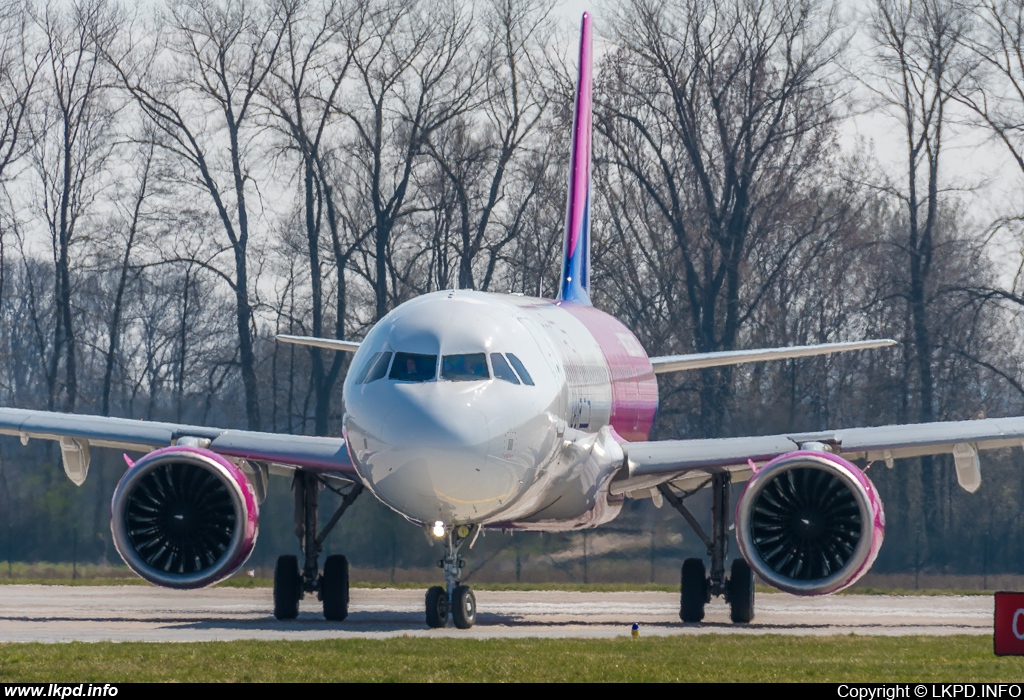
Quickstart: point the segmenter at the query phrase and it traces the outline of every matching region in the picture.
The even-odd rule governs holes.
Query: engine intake
[[[158,585],[183,589],[203,587],[224,579],[238,569],[252,552],[258,532],[258,504],[252,485],[238,466],[216,453],[201,448],[169,447],[148,454],[129,468],[120,481],[113,495],[111,527],[115,545],[124,562],[143,578]]]
[[[745,559],[764,581],[784,591],[800,595],[819,595],[835,592],[852,584],[868,571],[876,557],[884,537],[884,511],[874,486],[859,468],[839,456],[821,452],[801,451],[784,455],[770,462],[751,478],[737,505],[736,519],[738,544]]]

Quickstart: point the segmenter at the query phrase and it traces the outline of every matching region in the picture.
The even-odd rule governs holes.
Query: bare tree
[[[4,300],[7,290],[8,257],[5,236],[8,230],[17,226],[16,216],[5,185],[10,176],[11,166],[31,147],[31,140],[25,138],[24,132],[36,82],[43,63],[42,51],[31,38],[32,22],[27,2],[12,2],[0,8],[0,192],[4,205],[0,210],[0,303]]]
[[[425,146],[432,133],[477,103],[476,89],[480,76],[470,40],[472,36],[470,18],[466,10],[446,0],[420,0],[416,2],[386,5],[378,15],[365,43],[352,60],[355,85],[345,105],[338,107],[354,133],[343,159],[347,172],[342,176],[348,192],[340,196],[346,203],[345,222],[354,231],[366,231],[371,246],[360,270],[372,287],[375,300],[374,319],[382,318],[399,295],[397,287],[395,238],[396,228],[411,207],[414,171],[424,159]],[[363,216],[369,216],[369,228],[362,223]]]
[[[954,96],[975,114],[998,142],[1002,143],[1020,171],[1024,174],[1024,4],[1019,0],[979,0],[973,4],[974,30],[959,37],[979,64],[971,80],[960,87]],[[974,292],[983,298],[1008,303],[1018,309],[1024,308],[1024,248],[1020,248],[1020,260],[1012,284],[987,287],[973,286]],[[1024,213],[1018,212],[996,221],[996,226],[1018,232]],[[1012,379],[1004,369],[992,366],[992,370],[1008,380]]]
[[[666,309],[676,332],[675,350],[706,352],[731,348],[767,291],[808,236],[818,235],[822,229],[793,222],[793,203],[822,172],[835,118],[830,68],[840,49],[834,5],[829,2],[790,2],[786,0],[689,0],[679,3],[632,0],[613,21],[616,49],[602,67],[594,126],[608,146],[596,158],[610,169],[604,186],[613,196],[620,181],[630,194],[610,204],[612,213],[629,214],[639,227],[661,230],[669,239],[662,248],[672,260],[656,263],[667,274],[661,284],[679,285]],[[701,372],[699,432],[708,437],[723,429],[734,372],[728,368]]]
[[[440,177],[446,179],[455,216],[439,216],[440,226],[436,236],[439,258],[447,258],[447,232],[454,230],[458,288],[488,290],[504,248],[521,234],[532,199],[540,192],[541,181],[530,172],[528,140],[535,135],[551,99],[539,59],[552,34],[547,19],[552,4],[546,0],[491,0],[483,23],[486,64],[481,93],[483,98],[480,110],[453,119],[430,135],[426,145],[437,166]],[[438,286],[447,286],[446,275],[438,274]],[[446,186],[437,182],[435,190],[444,193]]]
[[[34,137],[33,162],[41,182],[39,208],[48,226],[52,247],[54,270],[54,296],[56,311],[52,344],[47,362],[48,408],[56,408],[60,388],[58,380],[62,361],[64,372],[64,409],[74,410],[78,392],[76,336],[73,322],[71,269],[71,251],[84,216],[95,200],[101,185],[99,181],[113,148],[114,111],[105,90],[109,82],[104,74],[103,53],[115,36],[118,18],[106,0],[83,0],[60,8],[53,5],[45,6],[37,22],[45,38],[44,84],[40,91],[41,107],[33,122]]]
[[[249,261],[251,214],[250,195],[255,189],[252,167],[259,159],[251,152],[255,99],[275,61],[282,37],[283,18],[279,6],[258,5],[240,0],[184,0],[171,4],[167,29],[143,56],[136,46],[111,60],[125,88],[166,137],[160,144],[176,155],[185,168],[188,181],[209,196],[229,244],[222,249],[232,262],[230,273],[208,260],[202,263],[231,287],[235,300],[235,319],[248,429],[259,430],[260,422]]]
[[[916,361],[919,397],[917,419],[923,422],[934,420],[933,342],[930,334],[928,313],[935,235],[941,208],[940,169],[944,140],[949,128],[948,106],[971,73],[972,63],[966,59],[961,43],[969,26],[969,16],[962,5],[951,0],[877,0],[874,7],[873,32],[878,51],[876,59],[884,71],[873,88],[901,127],[906,151],[905,176],[898,178],[886,190],[900,201],[906,215],[906,235],[900,245],[907,260],[910,275],[906,298],[910,313],[911,327],[908,334]]]
[[[43,63],[43,54],[30,38],[30,16],[26,2],[13,2],[0,8],[0,182],[4,181],[9,166],[22,155],[29,146],[25,141],[23,132],[33,90]]]
[[[363,0],[289,3],[281,12],[286,19],[280,62],[263,89],[272,113],[286,139],[286,150],[298,154],[310,289],[311,325],[306,331],[317,337],[326,337],[329,320],[325,318],[325,305],[330,302],[324,289],[325,265],[321,257],[328,246],[333,256],[336,285],[333,337],[344,340],[348,301],[345,276],[351,255],[363,238],[349,239],[340,220],[334,172],[335,151],[338,147],[338,109],[345,99],[342,87],[355,54],[361,48],[366,30],[379,11]],[[315,396],[314,434],[327,435],[332,391],[348,357],[345,353],[332,353],[330,365],[325,364],[321,348],[309,348],[312,361],[311,384]]]
[[[117,277],[107,328],[107,343],[104,355],[104,367],[101,396],[101,415],[110,416],[113,381],[123,327],[123,318],[125,294],[132,276],[136,273],[138,267],[132,262],[146,215],[145,206],[147,199],[151,198],[154,190],[154,155],[155,145],[152,139],[143,139],[136,149],[137,158],[134,189],[129,194],[127,202],[116,201],[119,210],[123,240],[120,258],[115,261],[114,269]]]
[[[972,7],[974,20],[972,32],[962,32],[955,37],[970,50],[978,64],[978,69],[972,76],[972,81],[959,85],[955,97],[971,108],[1006,148],[1021,171],[1024,172],[1024,71],[1024,5],[1018,0],[979,0]]]
[[[940,243],[958,238],[948,228],[952,200],[943,184],[944,148],[950,136],[954,97],[972,76],[975,61],[963,47],[973,19],[968,8],[955,0],[874,0],[870,22],[878,74],[865,81],[900,128],[902,173],[887,180],[881,188],[897,205],[889,226],[879,236],[890,260],[898,261],[878,289],[889,289],[885,296],[896,301],[903,328],[897,331],[903,337],[903,405],[901,418],[929,422],[936,418],[937,341],[942,325],[951,319],[946,307],[954,300],[943,296],[944,276]],[[929,538],[942,532],[944,482],[932,456],[920,460],[920,489],[904,490],[907,511],[919,505]]]

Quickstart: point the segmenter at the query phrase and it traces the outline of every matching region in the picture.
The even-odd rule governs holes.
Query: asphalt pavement
[[[400,636],[493,638],[550,637],[606,638],[629,635],[632,624],[639,623],[641,635],[734,634],[859,635],[905,635],[992,634],[993,599],[989,596],[897,596],[837,595],[805,599],[782,594],[757,594],[755,619],[750,625],[731,624],[727,605],[719,600],[709,604],[703,624],[682,624],[678,618],[679,594],[653,592],[477,591],[478,623],[470,630],[428,629],[424,621],[424,591],[408,589],[351,589],[349,618],[342,622],[327,622],[320,613],[320,604],[311,595],[302,601],[297,620],[284,622],[273,619],[271,589],[212,588],[195,591],[178,591],[146,586],[73,586],[1,585],[0,590],[0,642],[139,641],[310,640],[332,638],[379,638]]]

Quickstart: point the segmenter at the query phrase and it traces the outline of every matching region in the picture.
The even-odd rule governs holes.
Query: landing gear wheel
[[[346,557],[339,555],[332,555],[326,559],[323,573],[320,583],[320,590],[324,615],[327,620],[336,621],[342,621],[347,617],[349,593],[349,584],[348,565]]]
[[[700,622],[704,617],[704,607],[708,600],[708,584],[705,567],[703,560],[696,558],[691,558],[684,561],[681,572],[681,596],[680,617],[683,622]]]
[[[728,584],[729,590],[729,600],[731,620],[735,623],[750,623],[754,616],[754,583],[753,574],[745,559],[736,559],[732,562],[731,571],[731,577]]]
[[[449,602],[446,589],[440,586],[435,586],[428,589],[426,595],[426,622],[430,628],[442,628],[447,625],[449,609]]]
[[[274,616],[279,620],[292,620],[298,616],[299,602],[302,596],[302,580],[298,565],[298,558],[293,555],[283,555],[278,558],[275,569],[273,593],[274,603]]]
[[[476,603],[474,594],[469,586],[461,585],[455,588],[453,592],[451,604],[451,613],[454,624],[459,629],[469,629],[474,625],[476,613]]]

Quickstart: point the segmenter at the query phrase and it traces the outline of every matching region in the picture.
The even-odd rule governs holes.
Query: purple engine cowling
[[[835,454],[812,451],[797,451],[780,456],[758,470],[748,483],[738,502],[735,519],[737,540],[743,556],[756,574],[769,584],[781,590],[798,595],[821,595],[836,592],[854,583],[870,569],[882,544],[885,524],[883,506],[874,486],[861,469]]]
[[[144,579],[160,586],[185,589],[204,587],[224,579],[238,569],[251,554],[258,534],[258,503],[252,484],[237,465],[210,450],[192,447],[174,446],[152,451],[130,467],[119,482],[112,499],[111,528],[115,545],[124,562]]]

